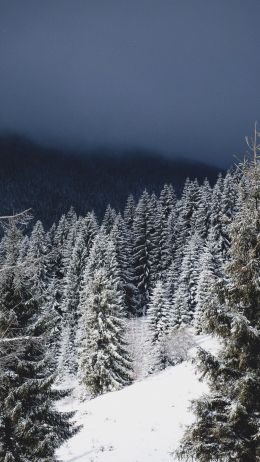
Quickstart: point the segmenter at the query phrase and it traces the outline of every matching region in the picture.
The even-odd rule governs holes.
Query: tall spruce
[[[55,451],[62,443],[75,433],[76,429],[71,426],[70,419],[73,413],[60,413],[56,407],[56,401],[68,395],[66,391],[52,389],[56,377],[51,373],[50,360],[47,347],[49,336],[54,320],[51,314],[46,312],[44,305],[37,291],[41,284],[35,284],[34,265],[31,259],[31,266],[19,259],[20,246],[22,241],[22,234],[18,223],[11,218],[4,237],[5,259],[2,263],[0,275],[1,282],[0,287],[0,460],[6,462],[52,462],[56,460]]]
[[[131,363],[128,354],[125,339],[124,341],[125,329],[123,314],[123,301],[122,294],[117,282],[108,272],[105,268],[100,268],[93,273],[85,288],[86,294],[82,308],[83,316],[84,339],[82,343],[81,360],[81,378],[82,382],[87,388],[90,393],[94,396],[107,392],[117,390],[130,383],[132,379]]]
[[[135,282],[140,294],[140,306],[138,312],[139,315],[146,314],[147,306],[149,299],[149,295],[152,285],[152,280],[154,257],[154,244],[153,237],[155,230],[154,226],[153,213],[154,211],[151,207],[150,197],[147,191],[144,191],[137,205],[133,225],[134,242],[133,251],[133,258]]]
[[[202,350],[198,354],[198,368],[209,381],[210,393],[192,404],[197,419],[186,432],[178,452],[179,458],[186,460],[191,458],[202,462],[217,461],[256,462],[260,457],[260,313],[260,288],[259,284],[260,264],[260,164],[258,155],[259,147],[256,129],[252,141],[249,145],[255,157],[243,167],[244,174],[240,184],[239,200],[240,208],[230,228],[231,247],[228,254],[229,260],[225,267],[225,279],[227,283],[218,284],[213,290],[211,306],[204,313],[204,330],[218,337],[221,341],[221,349],[215,356]]]
[[[171,325],[171,312],[166,285],[160,280],[159,280],[154,287],[152,291],[150,303],[149,302],[147,313],[147,319],[149,335],[149,341],[151,344],[152,363],[151,371],[165,368],[168,364],[168,357],[166,347],[166,341]]]
[[[137,315],[139,304],[139,294],[134,282],[133,252],[131,238],[129,235],[129,230],[121,215],[118,215],[112,230],[110,236],[114,244],[120,277],[126,312],[129,317]]]
[[[198,281],[200,269],[198,264],[202,249],[203,242],[200,236],[196,232],[187,244],[184,250],[184,255],[181,267],[180,275],[173,299],[173,310],[175,314],[175,318],[178,319],[177,324],[182,325],[191,324],[193,320],[196,307],[196,297]]]

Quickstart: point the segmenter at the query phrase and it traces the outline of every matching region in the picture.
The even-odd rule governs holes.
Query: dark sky
[[[0,130],[18,131],[49,143],[61,143],[66,146],[80,145],[88,147],[106,146],[119,149],[139,147],[172,155],[184,156],[223,165],[230,163],[234,154],[242,154],[244,150],[244,136],[251,132],[254,121],[260,118],[260,0],[15,0],[0,0]]]

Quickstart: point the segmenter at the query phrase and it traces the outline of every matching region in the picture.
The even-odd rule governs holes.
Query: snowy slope
[[[170,367],[164,371],[132,385],[120,391],[107,394],[86,402],[81,403],[76,400],[68,402],[63,408],[64,410],[77,409],[77,421],[84,426],[81,431],[58,451],[58,457],[64,462],[71,462],[75,461],[88,462],[175,462],[173,452],[176,448],[186,425],[192,421],[193,417],[189,410],[190,400],[198,397],[208,390],[206,384],[199,382],[192,365],[188,361],[177,366]],[[208,349],[215,349],[215,342],[206,338],[202,337],[197,341]]]

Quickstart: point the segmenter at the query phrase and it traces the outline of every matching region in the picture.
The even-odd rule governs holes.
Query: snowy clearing
[[[199,382],[193,366],[186,361],[181,364],[149,377],[120,391],[106,394],[92,400],[81,403],[76,399],[67,401],[62,410],[78,409],[77,422],[83,425],[82,430],[58,451],[58,457],[64,462],[71,462],[75,461],[90,462],[175,462],[173,453],[177,446],[186,425],[192,421],[193,417],[189,409],[190,401],[208,391],[206,384]],[[197,343],[208,349],[215,350],[217,343],[206,337],[198,337]]]

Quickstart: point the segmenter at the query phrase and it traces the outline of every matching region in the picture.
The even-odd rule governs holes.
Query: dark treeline
[[[108,202],[116,209],[121,211],[129,193],[137,198],[144,189],[158,193],[164,183],[173,183],[177,194],[181,191],[186,177],[197,178],[202,181],[206,176],[212,184],[216,179],[219,169],[207,165],[163,158],[157,155],[143,152],[113,153],[99,151],[81,153],[70,151],[66,153],[58,149],[52,149],[40,146],[24,138],[16,136],[1,136],[0,141],[0,160],[1,164],[0,175],[1,210],[4,214],[31,208],[35,217],[50,226],[53,222],[58,220],[61,214],[66,212],[72,203],[78,214],[84,214],[93,209],[98,218],[102,217]]]

